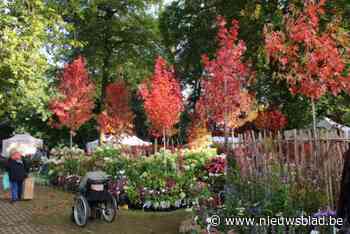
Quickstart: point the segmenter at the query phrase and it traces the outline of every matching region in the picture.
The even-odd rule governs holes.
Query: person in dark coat
[[[22,196],[23,186],[23,182],[24,180],[27,176],[27,168],[24,161],[22,159],[22,155],[18,152],[11,152],[11,154],[7,164],[7,171],[9,175],[10,183],[11,197],[11,201],[14,202],[20,200]]]

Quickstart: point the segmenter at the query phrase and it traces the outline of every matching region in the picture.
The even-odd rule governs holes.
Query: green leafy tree
[[[50,55],[65,42],[63,29],[69,30],[68,25],[64,22],[59,14],[44,1],[40,0],[24,1],[15,0],[17,1],[0,1],[0,8],[0,106],[1,104],[0,118],[10,119],[13,123],[18,122],[17,118],[24,119],[19,116],[25,116],[26,121],[32,118],[41,121],[45,121],[49,116],[47,105],[50,93],[50,81],[46,73],[51,69],[50,59]]]
[[[139,82],[150,73],[155,55],[162,49],[159,41],[156,18],[151,9],[156,6],[158,1],[152,0],[117,1],[113,0],[105,0],[83,1],[73,0],[71,1],[52,1],[60,11],[65,21],[74,24],[75,31],[69,35],[82,43],[82,46],[76,48],[75,52],[83,55],[87,60],[88,66],[97,86],[97,94],[101,103],[105,96],[105,90],[108,84],[112,83],[114,79],[123,78],[136,87]]]

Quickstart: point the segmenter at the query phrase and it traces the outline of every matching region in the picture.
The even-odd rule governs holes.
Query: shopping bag
[[[5,172],[2,179],[2,187],[4,191],[5,191],[9,190],[10,186],[10,182],[8,173],[6,172]]]
[[[23,199],[26,200],[30,200],[34,198],[34,179],[31,177],[29,177],[24,180],[23,189]]]

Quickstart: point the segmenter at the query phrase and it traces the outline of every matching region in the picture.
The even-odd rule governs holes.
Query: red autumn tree
[[[228,30],[226,27],[226,20],[222,17],[218,17],[217,22],[219,29],[217,37],[218,38],[219,46],[214,59],[210,60],[207,55],[203,55],[202,57],[206,79],[201,83],[202,87],[201,97],[197,103],[196,110],[203,118],[224,126],[225,138],[225,144],[227,144],[228,129],[230,122],[233,128],[238,121],[243,112],[248,112],[252,104],[253,98],[245,89],[250,73],[248,66],[243,60],[243,56],[246,50],[245,43],[237,38],[239,27],[237,20],[232,20],[232,25]]]
[[[290,86],[290,90],[292,94],[301,94],[311,99],[312,103],[314,118],[314,131],[315,129],[315,113],[314,102],[326,93],[330,93],[336,95],[343,91],[350,92],[350,77],[346,75],[346,60],[348,56],[348,50],[342,46],[342,42],[337,37],[338,24],[335,22],[325,25],[320,25],[320,18],[325,12],[324,7],[326,0],[318,1],[305,1],[303,10],[299,11],[291,4],[289,14],[285,17],[283,29],[274,31],[271,25],[265,26],[265,45],[267,56],[279,67],[279,76],[286,80]]]
[[[209,138],[211,134],[208,130],[206,122],[203,121],[196,113],[192,113],[190,116],[191,122],[189,126],[187,128],[187,132],[188,146],[191,148],[199,148],[204,147],[209,145]]]
[[[257,117],[254,122],[255,126],[260,129],[264,129],[272,131],[276,131],[282,129],[287,126],[288,121],[287,117],[284,114],[277,110],[272,110],[268,111],[265,111],[259,112]]]
[[[154,73],[149,83],[145,82],[140,87],[140,94],[144,102],[144,107],[148,118],[151,123],[152,133],[155,137],[163,136],[164,144],[166,136],[170,136],[174,125],[179,121],[180,115],[183,110],[183,103],[181,89],[179,84],[175,77],[173,68],[168,66],[165,60],[160,56],[156,59]]]
[[[66,126],[70,131],[70,146],[72,146],[72,137],[79,128],[92,117],[92,111],[94,107],[94,96],[95,86],[90,80],[87,72],[85,68],[85,60],[83,57],[79,57],[72,62],[72,63],[65,65],[63,73],[60,78],[58,89],[60,96],[52,100],[49,105],[50,110],[57,118],[60,126]]]
[[[134,116],[129,106],[130,102],[130,94],[124,81],[118,81],[111,84],[106,87],[105,110],[98,117],[97,121],[103,133],[109,132],[119,136],[123,133],[130,133],[132,129],[132,123]]]

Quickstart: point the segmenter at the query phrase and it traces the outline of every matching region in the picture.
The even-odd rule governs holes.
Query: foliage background
[[[122,1],[104,0],[82,1],[35,0],[29,1],[0,1],[0,119],[1,139],[8,137],[14,132],[28,132],[43,139],[51,146],[68,140],[67,129],[51,129],[46,123],[51,114],[48,110],[48,102],[55,94],[58,74],[62,71],[63,64],[69,62],[79,54],[87,58],[89,73],[98,88],[94,113],[98,114],[103,107],[104,87],[117,79],[124,79],[132,91],[132,102],[131,107],[135,115],[134,124],[136,134],[144,139],[152,140],[148,133],[149,124],[146,119],[142,102],[138,96],[136,90],[141,81],[150,77],[156,56],[160,55],[174,66],[177,79],[181,82],[182,88],[189,87],[191,91],[178,126],[178,134],[174,136],[175,142],[187,143],[187,129],[190,123],[190,115],[200,94],[203,68],[200,57],[203,53],[212,57],[217,48],[215,20],[217,15],[223,15],[229,22],[234,18],[240,21],[239,37],[247,43],[247,61],[256,71],[256,80],[251,88],[256,94],[258,103],[279,108],[288,118],[288,128],[303,128],[311,123],[311,104],[303,97],[290,95],[285,84],[274,79],[275,67],[268,65],[263,47],[263,26],[267,23],[272,23],[278,28],[281,24],[283,15],[286,11],[288,4],[292,3],[299,8],[303,5],[303,0],[287,0],[283,1],[273,0],[238,0],[232,1],[210,0],[176,0],[166,3],[160,0],[144,0]],[[340,123],[350,125],[349,95],[343,93],[336,97],[324,96],[317,106],[318,117],[327,116]],[[350,42],[347,36],[349,32],[350,3],[345,0],[327,1],[327,14],[322,18],[322,22],[327,23],[336,17],[340,19],[340,31],[344,33],[344,42],[349,48]],[[81,147],[88,141],[99,137],[94,118],[79,129],[74,139]]]

